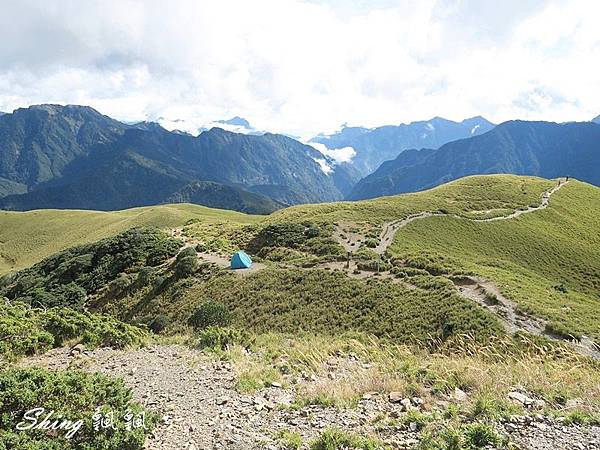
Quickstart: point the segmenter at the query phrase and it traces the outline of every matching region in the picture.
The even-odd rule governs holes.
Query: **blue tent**
[[[230,265],[231,269],[239,269],[250,268],[252,264],[252,260],[251,260],[250,256],[243,251],[239,251],[234,253],[231,259]]]

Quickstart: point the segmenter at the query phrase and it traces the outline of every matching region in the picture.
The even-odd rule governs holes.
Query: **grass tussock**
[[[522,335],[515,338],[508,337],[488,345],[475,344],[465,338],[464,344],[456,343],[452,352],[431,353],[404,345],[393,344],[371,335],[351,333],[334,338],[311,334],[303,334],[294,337],[277,333],[257,334],[248,346],[233,346],[225,352],[246,384],[249,373],[256,382],[252,386],[257,389],[273,381],[293,380],[297,375],[314,375],[314,381],[299,386],[297,403],[352,408],[365,393],[378,393],[385,396],[391,391],[400,392],[407,397],[418,396],[424,399],[426,405],[451,396],[457,387],[467,393],[468,401],[456,404],[464,417],[483,417],[493,420],[524,412],[521,406],[509,401],[507,394],[515,390],[526,392],[533,398],[544,401],[542,409],[565,416],[567,400],[578,400],[577,412],[593,418],[600,408],[600,368],[598,362],[572,353],[569,349],[541,344],[537,338]]]

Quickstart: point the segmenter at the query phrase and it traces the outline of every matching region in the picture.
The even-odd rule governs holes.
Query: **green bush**
[[[43,352],[50,348],[63,345],[66,341],[75,340],[91,347],[102,346],[111,346],[117,348],[143,344],[148,337],[147,332],[137,327],[122,322],[110,316],[78,312],[68,308],[55,308],[47,310],[35,309],[23,303],[17,303],[13,305],[0,305],[0,358],[12,360],[20,356]]]
[[[332,238],[327,235],[327,226],[322,227],[312,222],[306,222],[302,223],[281,223],[268,225],[261,229],[251,241],[247,245],[248,250],[254,254],[261,254],[262,250],[269,247],[284,248],[298,250],[313,255],[322,257],[327,256],[334,258],[345,254],[343,248]]]
[[[382,450],[386,448],[380,441],[372,438],[356,436],[336,429],[331,429],[323,431],[320,436],[311,442],[310,447],[311,450],[337,450],[342,449],[365,450]]]
[[[479,449],[488,447],[489,446],[496,446],[501,443],[501,439],[494,429],[489,425],[481,423],[474,423],[463,426],[463,433],[465,437],[465,441],[467,448]]]
[[[473,424],[451,425],[437,427],[427,431],[423,436],[418,448],[421,450],[474,450],[488,448],[496,448],[503,444],[501,437],[495,432],[492,426],[484,423],[471,423]]]
[[[194,329],[203,329],[209,327],[219,327],[228,326],[231,322],[231,314],[227,306],[222,303],[216,302],[209,300],[199,306],[193,313],[188,322]]]
[[[189,276],[196,272],[199,266],[197,255],[193,247],[188,247],[178,254],[173,270],[177,278],[184,278]]]
[[[160,314],[153,318],[148,321],[148,328],[153,332],[157,334],[161,333],[169,324],[169,319],[165,314]]]
[[[575,331],[560,323],[556,322],[548,322],[545,327],[545,331],[550,334],[558,337],[564,339],[571,340],[575,339],[576,340],[580,340],[582,336],[579,332]]]
[[[368,238],[363,242],[363,246],[369,248],[376,248],[377,246],[377,240],[372,238]]]
[[[87,296],[98,291],[114,281],[113,288],[118,294],[130,284],[127,274],[146,266],[156,266],[175,254],[181,243],[158,230],[147,228],[134,228],[113,237],[107,238],[94,243],[73,247],[55,254],[28,268],[4,278],[0,285],[0,296],[5,296],[11,300],[21,300],[34,306],[55,307],[67,306],[79,310],[83,309]]]
[[[210,327],[200,331],[195,337],[195,346],[200,349],[206,349],[216,351],[225,350],[233,345],[239,344],[247,347],[250,343],[249,335],[241,330],[230,328]]]
[[[54,338],[51,333],[43,329],[40,325],[39,315],[27,305],[23,304],[7,305],[9,304],[0,304],[0,359],[12,359],[21,355],[27,355],[46,351],[54,345]]]
[[[385,261],[375,260],[371,260],[367,261],[358,261],[357,264],[358,269],[366,271],[377,271],[382,272],[387,271],[391,269],[391,265]]]
[[[298,223],[284,223],[280,224],[272,224],[265,227],[250,241],[248,248],[251,252],[256,253],[264,247],[276,247],[299,248],[307,238],[305,234],[306,227]]]
[[[142,345],[148,334],[142,329],[120,321],[110,316],[77,312],[66,308],[59,309],[53,309],[43,313],[41,317],[41,324],[43,328],[54,336],[56,346],[60,346],[66,340],[77,339],[82,343],[90,347],[105,346],[116,348],[123,348],[134,345]]]
[[[143,448],[146,434],[150,432],[156,422],[156,415],[142,408],[139,404],[132,401],[131,390],[125,386],[122,380],[109,378],[100,374],[90,374],[78,371],[53,371],[37,368],[11,369],[0,372],[0,449],[21,449],[25,450],[52,449],[68,450],[73,449],[135,450]],[[35,429],[17,430],[17,424],[22,423],[22,427],[34,425],[33,420],[25,419],[24,414],[34,408],[45,408],[38,418],[38,424],[49,412],[54,411],[53,419],[68,420],[75,425],[63,430],[57,430],[56,435],[50,436],[46,430]],[[112,412],[115,422],[115,429],[101,428],[95,431],[93,417],[99,405],[102,413]],[[130,413],[135,417],[144,417],[146,429],[138,427],[127,430],[125,416]],[[73,433],[69,438],[66,433]]]

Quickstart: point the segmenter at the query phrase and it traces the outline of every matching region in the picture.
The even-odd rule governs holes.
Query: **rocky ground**
[[[325,381],[334,383],[340,371],[335,368],[321,377],[288,375],[283,387],[277,383],[251,394],[238,393],[235,388],[236,376],[235,366],[228,362],[218,361],[198,351],[177,345],[156,345],[145,349],[122,351],[101,348],[93,351],[74,351],[65,347],[22,361],[20,365],[37,366],[59,369],[76,368],[122,377],[133,390],[135,399],[161,414],[162,421],[145,442],[148,449],[275,449],[282,448],[277,436],[283,431],[299,432],[305,443],[327,428],[333,427],[357,434],[375,435],[395,449],[412,448],[420,441],[416,424],[405,423],[406,409],[435,409],[438,405],[422,404],[424,400],[418,398],[408,399],[394,395],[366,394],[356,407],[340,409],[332,406],[313,405],[291,407],[299,391]],[[581,450],[600,449],[600,428],[571,425],[539,415],[513,417],[507,422],[498,424],[498,431],[509,436],[519,449],[577,449]],[[516,401],[529,401],[524,396]],[[382,416],[396,420],[381,420]],[[459,397],[467,394],[456,392]]]

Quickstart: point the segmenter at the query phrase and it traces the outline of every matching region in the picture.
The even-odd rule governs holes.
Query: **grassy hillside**
[[[549,208],[511,220],[480,223],[448,217],[432,217],[414,222],[398,232],[390,250],[393,255],[402,258],[412,254],[448,255],[461,262],[464,268],[496,282],[504,294],[516,302],[521,308],[538,316],[550,320],[555,328],[576,336],[584,334],[600,341],[600,324],[597,319],[600,308],[600,206],[600,189],[584,183],[573,181],[552,196]]]
[[[250,248],[254,254],[271,261],[273,269],[244,279],[203,274],[200,281],[186,282],[178,292],[176,301],[170,298],[137,304],[142,299],[134,295],[128,300],[134,311],[155,314],[162,308],[177,316],[207,298],[215,298],[231,306],[239,320],[281,330],[300,326],[296,320],[315,314],[312,330],[324,331],[321,321],[343,320],[339,329],[355,328],[356,318],[335,318],[340,303],[360,314],[361,307],[345,289],[357,289],[361,282],[333,277],[321,270],[314,276],[291,277],[286,270],[294,266],[315,266],[326,260],[333,261],[345,254],[342,248],[329,237],[333,224],[342,221],[353,223],[376,238],[384,223],[424,211],[445,212],[467,218],[485,218],[505,215],[515,210],[539,205],[542,193],[554,185],[555,181],[531,177],[496,175],[469,177],[423,192],[364,201],[299,206],[285,209],[266,217],[252,216],[189,205],[169,205],[107,213],[84,211],[41,211],[0,214],[1,270],[24,267],[70,245],[93,241],[138,225],[150,225],[165,228],[185,225],[184,233],[201,243],[204,250],[228,253],[237,248]],[[398,232],[387,254],[408,266],[410,282],[426,289],[433,298],[437,287],[447,282],[445,275],[468,272],[480,275],[496,283],[503,294],[512,299],[524,310],[549,321],[554,330],[577,336],[585,334],[599,341],[600,327],[594,319],[600,299],[600,254],[599,229],[600,191],[592,186],[573,181],[553,195],[549,208],[506,221],[478,222],[452,217],[432,217],[416,221]],[[396,285],[385,288],[386,294],[399,300],[389,305],[412,305],[403,298],[420,297]],[[432,273],[422,261],[433,266],[441,261],[444,267],[443,273]],[[328,287],[315,291],[312,285],[318,279],[327,281]],[[368,326],[368,321],[358,329],[372,333],[379,325]],[[387,318],[390,322],[406,312],[400,308]],[[438,333],[443,326],[442,320],[426,332]],[[434,313],[440,304],[435,302],[423,310]],[[371,312],[381,305],[372,305],[363,309]],[[454,296],[452,301],[461,304],[465,301]],[[358,290],[355,296],[372,295]],[[120,315],[131,313],[121,308]],[[369,259],[369,248],[363,250]]]
[[[555,185],[555,181],[534,177],[522,177],[511,175],[494,175],[490,176],[473,176],[464,178],[426,191],[355,202],[342,202],[311,205],[301,205],[280,210],[270,216],[269,220],[276,222],[311,220],[316,220],[333,222],[341,220],[347,220],[380,225],[385,222],[400,219],[409,215],[425,211],[445,211],[450,213],[480,218],[498,216],[529,206],[539,205],[541,193]]]
[[[260,220],[260,216],[251,216],[231,211],[214,209],[190,204],[176,204],[137,208],[112,212],[105,212],[78,210],[39,210],[27,212],[12,212],[0,211],[0,274],[26,267],[56,252],[75,245],[92,242],[136,226],[152,226],[160,228],[180,227],[192,219],[205,223],[224,221],[231,223],[250,223]]]
[[[543,192],[556,185],[556,181],[514,176],[480,176],[466,178],[428,191],[361,202],[309,205],[285,209],[269,216],[253,216],[183,204],[104,213],[89,211],[36,211],[25,213],[0,213],[1,269],[36,265],[0,277],[0,359],[12,360],[64,344],[107,345],[120,348],[156,340],[183,343],[232,364],[235,390],[249,394],[278,382],[298,390],[292,408],[311,407],[309,415],[328,404],[349,408],[361,405],[365,395],[386,398],[392,392],[407,398],[418,396],[424,403],[419,411],[377,415],[377,426],[392,426],[394,434],[416,422],[423,426],[420,449],[475,448],[463,444],[469,430],[495,426],[498,420],[515,414],[565,416],[564,423],[600,424],[599,361],[576,354],[569,345],[524,332],[508,333],[498,317],[458,291],[453,282],[476,274],[495,284],[504,295],[535,316],[548,319],[553,330],[577,336],[585,333],[600,343],[597,315],[600,303],[600,189],[573,180],[554,193],[547,208],[506,220],[479,222],[469,220],[504,216],[529,206],[539,206]],[[423,211],[452,214],[448,216],[423,216],[399,230],[387,251],[377,244],[384,225]],[[228,254],[237,247],[247,249],[258,263],[251,272],[235,273],[223,267],[228,261],[211,253]],[[345,254],[337,224],[354,236],[362,236],[352,269],[345,270]],[[508,399],[515,390],[536,401],[529,408]],[[25,410],[35,403],[32,396],[20,400],[19,390],[10,388],[6,398],[17,398]],[[29,380],[39,376],[4,370],[0,376]],[[98,399],[88,395],[78,408],[84,410]],[[384,267],[379,275],[372,272],[372,262]],[[40,374],[55,383],[53,371]],[[172,234],[154,229],[182,228]],[[11,439],[14,422],[5,427]],[[103,440],[101,433],[85,438]]]

